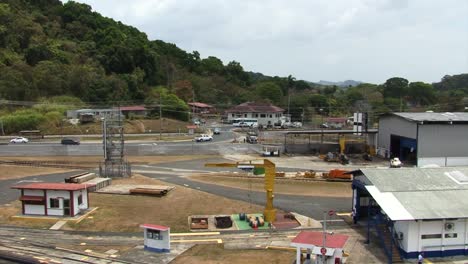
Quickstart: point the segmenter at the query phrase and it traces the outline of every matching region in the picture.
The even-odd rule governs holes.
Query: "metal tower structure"
[[[131,168],[129,162],[125,159],[124,138],[124,132],[122,118],[120,109],[117,109],[109,115],[103,118],[102,119],[103,142],[104,154],[104,162],[100,166],[100,175],[103,177],[127,177],[131,176]]]

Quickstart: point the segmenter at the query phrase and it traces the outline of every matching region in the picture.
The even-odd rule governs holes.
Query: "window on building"
[[[457,233],[446,233],[445,236],[445,238],[457,238]]]
[[[77,199],[78,200],[78,204],[80,205],[83,204],[83,198],[81,194],[80,194]]]
[[[265,118],[266,116],[266,114],[260,114],[261,119],[262,118]]]
[[[258,114],[256,113],[257,114],[253,114],[254,119],[255,118],[258,118]]]
[[[269,117],[272,118],[272,114],[270,114]]]
[[[58,208],[60,207],[60,203],[58,198],[50,198],[50,208]]]
[[[163,238],[161,232],[158,230],[147,230],[147,238],[155,240],[162,240]]]
[[[245,119],[247,116],[247,114],[244,114]]]
[[[421,235],[421,239],[439,239],[443,236],[440,234],[424,234],[426,235]]]

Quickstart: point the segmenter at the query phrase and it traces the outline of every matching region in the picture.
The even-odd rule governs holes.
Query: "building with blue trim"
[[[144,249],[150,251],[159,253],[163,253],[170,252],[170,228],[165,226],[150,224],[143,224],[139,226],[144,229]]]
[[[367,226],[367,241],[380,243],[388,257],[389,263],[395,262],[404,258],[416,258],[420,252],[424,252],[426,257],[442,257],[468,254],[468,167],[442,167],[438,168],[391,168],[363,169],[353,172],[354,176],[352,185],[353,191],[353,219],[355,223],[361,222]],[[370,233],[376,233],[379,241],[370,241]]]
[[[464,112],[442,113],[430,112],[410,113],[403,112],[399,113],[393,113],[382,116],[379,120],[379,125],[377,151],[380,155],[388,158],[393,157],[397,157],[406,164],[414,164],[420,167],[431,164],[435,164],[439,166],[468,166],[468,140],[466,140],[466,132],[468,129],[468,113]]]

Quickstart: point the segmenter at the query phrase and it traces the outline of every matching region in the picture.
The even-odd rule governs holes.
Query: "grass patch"
[[[268,250],[264,249],[240,250],[226,250],[220,245],[196,245],[179,256],[170,263],[179,264],[192,264],[205,263],[209,264],[222,263],[267,263],[271,264],[292,263],[295,258],[295,252],[291,251]]]

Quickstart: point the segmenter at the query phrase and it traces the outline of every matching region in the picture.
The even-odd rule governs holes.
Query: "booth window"
[[[445,238],[457,238],[457,233],[446,233],[445,236]]]
[[[147,238],[155,240],[163,240],[162,235],[159,230],[147,230]]]
[[[424,234],[426,235],[422,235],[421,238],[424,239],[439,239],[443,236],[440,234]]]
[[[83,204],[83,198],[81,194],[80,194],[77,199],[78,200],[78,204],[80,205]]]

